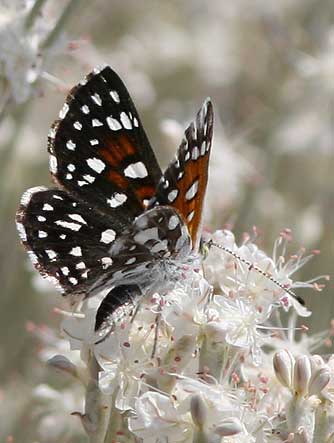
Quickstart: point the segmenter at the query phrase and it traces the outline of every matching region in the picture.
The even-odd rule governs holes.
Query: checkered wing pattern
[[[155,195],[150,202],[149,207],[157,205],[168,205],[172,206],[178,210],[185,220],[193,242],[194,249],[198,250],[201,232],[201,222],[204,200],[208,178],[208,167],[211,148],[213,129],[213,110],[211,101],[207,99],[197,114],[196,118],[185,131],[185,134],[176,156],[167,169],[161,178],[157,189]]]
[[[150,279],[167,277],[159,274],[183,261],[198,245],[203,204],[207,181],[212,134],[213,116],[211,101],[207,100],[187,130],[175,158],[163,175],[157,162],[128,91],[116,73],[111,68],[107,67],[90,74],[78,85],[71,90],[57,120],[52,127],[49,134],[50,172],[59,189],[32,188],[23,195],[16,219],[18,231],[32,261],[41,274],[56,283],[65,295],[89,297],[103,290],[110,291],[98,311],[97,329],[118,306],[136,296]]]
[[[89,75],[78,85],[71,90],[57,120],[51,129],[49,135],[50,171],[56,183],[74,197],[85,202],[102,215],[107,214],[129,222],[144,209],[146,203],[154,194],[158,182],[161,176],[161,171],[140,121],[138,114],[126,88],[120,78],[109,66]]]
[[[85,295],[96,281],[108,268],[112,262],[109,252],[110,247],[116,236],[116,225],[119,230],[119,225],[108,218],[97,215],[95,211],[84,203],[72,198],[68,193],[55,189],[40,188],[31,188],[23,195],[16,219],[18,229],[23,243],[33,263],[43,276],[54,282],[65,295]]]

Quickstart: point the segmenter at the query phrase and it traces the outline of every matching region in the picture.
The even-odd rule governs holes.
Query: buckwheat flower
[[[195,441],[201,441],[200,436],[207,441],[217,441],[217,435],[224,436],[236,436],[234,442],[255,442],[255,440],[247,430],[247,425],[243,424],[243,407],[234,400],[232,393],[223,390],[220,385],[213,386],[185,377],[179,377],[172,396],[168,396],[155,392],[147,392],[138,399],[135,406],[136,417],[129,419],[129,427],[135,435],[147,442],[155,442],[158,437],[167,439],[171,441],[188,443]]]
[[[232,299],[216,296],[214,306],[209,316],[213,319],[215,324],[220,323],[220,327],[222,334],[227,343],[235,347],[240,348],[247,352],[250,352],[255,362],[260,363],[261,359],[261,354],[260,349],[264,342],[264,335],[261,329],[261,325],[263,325],[268,318],[267,314],[264,314],[257,311],[255,306],[245,300],[239,299]],[[208,324],[210,325],[210,320]]]
[[[147,443],[154,443],[161,437],[173,442],[191,442],[193,433],[192,424],[190,413],[180,414],[177,402],[170,397],[154,392],[147,392],[137,399],[135,406],[136,418],[129,418],[129,428],[137,437],[142,439]]]
[[[247,239],[239,248],[236,244],[233,236],[228,230],[212,234],[211,240],[212,244],[207,258],[204,262],[204,271],[208,279],[219,286],[224,293],[237,293],[239,297],[254,301],[255,305],[260,311],[269,313],[274,307],[281,306],[286,310],[293,307],[298,315],[306,317],[312,314],[289,292],[284,290],[285,287],[290,290],[294,288],[313,288],[315,282],[324,276],[321,276],[307,282],[293,282],[291,276],[311,259],[313,255],[305,256],[298,254],[286,260],[285,255],[286,243],[282,234],[274,244],[273,259],[269,257],[253,243]],[[234,256],[227,252],[219,249],[219,245],[232,252]]]

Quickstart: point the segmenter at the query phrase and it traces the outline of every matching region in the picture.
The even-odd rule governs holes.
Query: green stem
[[[25,28],[28,32],[34,24],[36,19],[38,16],[46,0],[36,0],[34,4],[26,18],[25,24]]]
[[[76,8],[81,4],[81,0],[69,0],[68,4],[67,5],[60,16],[56,24],[42,45],[41,49],[43,50],[47,49],[52,46],[58,37],[60,33],[64,27],[66,23],[73,13]]]

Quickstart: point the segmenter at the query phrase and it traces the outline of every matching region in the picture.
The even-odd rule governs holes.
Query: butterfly
[[[16,221],[21,240],[38,271],[57,286],[63,294],[74,300],[91,296],[106,290],[107,294],[97,312],[95,330],[99,328],[119,306],[141,294],[146,283],[168,278],[167,268],[173,273],[190,254],[198,251],[201,234],[202,213],[208,177],[208,169],[213,129],[213,111],[211,101],[207,99],[187,129],[174,159],[163,174],[160,168],[128,91],[119,76],[108,66],[101,69],[96,69],[70,91],[57,119],[50,129],[48,138],[49,168],[56,188],[37,187],[29,189],[23,194],[16,216]]]

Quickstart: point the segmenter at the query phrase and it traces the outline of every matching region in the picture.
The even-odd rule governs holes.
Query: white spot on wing
[[[198,159],[200,154],[199,151],[198,147],[196,146],[195,146],[192,151],[192,160],[196,160]]]
[[[22,241],[26,241],[27,239],[26,232],[24,227],[22,223],[17,222],[16,225],[17,229],[19,233],[19,235]]]
[[[197,179],[189,188],[186,193],[185,196],[187,200],[189,200],[193,199],[196,195],[198,191],[199,180]]]
[[[103,232],[102,232],[100,241],[106,244],[113,242],[116,236],[116,235],[115,231],[111,229],[108,229]]]
[[[40,222],[45,222],[46,220],[46,218],[42,216],[37,216],[37,220]]]
[[[67,141],[66,145],[67,149],[71,150],[75,150],[76,146],[76,145],[72,140],[68,140],[70,141]]]
[[[80,246],[76,246],[78,247],[73,247],[69,253],[70,254],[74,256],[82,256],[82,251]]]
[[[59,113],[59,118],[62,119],[66,117],[64,116],[66,116],[69,109],[69,105],[66,103],[65,103]]]
[[[69,280],[70,283],[74,285],[77,285],[78,284],[78,280],[76,278],[72,277],[70,277]]]
[[[78,130],[81,130],[82,128],[82,124],[78,121],[76,121],[73,125],[74,128]]]
[[[54,155],[50,155],[49,158],[49,169],[51,172],[51,173],[55,174],[57,171],[57,160],[55,156]]]
[[[134,257],[133,257],[129,259],[125,262],[126,265],[130,265],[136,262],[136,258]]]
[[[187,221],[190,222],[191,222],[194,216],[195,212],[194,210],[190,212],[187,217]]]
[[[57,253],[53,250],[45,250],[45,251],[48,256],[50,260],[54,260],[57,256]]]
[[[135,127],[139,127],[139,123],[136,117],[133,118],[133,123]]]
[[[92,176],[88,174],[84,175],[83,174],[83,179],[90,183],[93,183],[95,181],[95,177]]]
[[[149,228],[142,231],[138,233],[134,236],[134,239],[137,243],[144,244],[148,241],[153,239],[154,240],[159,240],[158,230],[159,229],[155,227],[153,228]]]
[[[48,133],[48,137],[51,139],[54,139],[56,134],[56,132],[55,128],[52,127],[52,129],[51,127]]]
[[[26,206],[28,205],[34,193],[45,191],[47,189],[44,187],[33,187],[24,192],[24,193],[21,198],[21,202],[20,200],[21,205]]]
[[[120,115],[120,119],[125,129],[132,129],[132,124],[127,114],[123,111]]]
[[[118,120],[115,119],[110,116],[111,117],[107,117],[106,121],[111,130],[117,131],[118,130],[122,129],[122,127]]]
[[[97,93],[95,93],[95,94],[91,96],[92,100],[99,106],[102,106],[102,101],[100,95]]]
[[[38,231],[38,237],[41,238],[45,238],[49,235],[44,231],[40,231],[42,230]]]
[[[65,221],[61,220],[57,220],[56,222],[55,220],[55,224],[62,227],[66,229],[69,229],[73,231],[78,231],[81,229],[82,225],[75,223]]]
[[[77,221],[83,224],[86,224],[87,226],[87,223],[83,218],[81,215],[77,214],[69,214],[69,217],[75,221]]]
[[[90,142],[91,146],[99,145],[97,144],[99,143],[97,139],[91,139]]]
[[[90,111],[88,106],[87,105],[83,105],[81,108],[82,112],[85,114],[89,114]]]
[[[89,167],[95,171],[95,172],[100,173],[105,169],[105,165],[103,161],[97,158],[91,158],[86,160]]]
[[[176,189],[173,190],[168,193],[168,201],[172,203],[173,202],[174,202],[177,197],[178,193],[178,190]]]
[[[113,100],[117,103],[120,103],[119,93],[118,95],[117,91],[113,90],[111,92],[110,90],[110,95]]]
[[[124,172],[125,176],[132,178],[142,178],[147,177],[148,173],[146,168],[143,162],[140,161],[135,163],[131,164],[125,168]]]
[[[106,269],[112,265],[113,261],[110,257],[103,257],[101,260],[103,269]]]
[[[43,205],[43,206],[42,210],[45,211],[53,211],[54,209],[50,204],[46,203]]]
[[[119,193],[114,193],[112,197],[109,199],[107,199],[107,203],[113,208],[117,207],[121,205],[127,200],[127,196],[125,194]]]
[[[67,167],[67,169],[71,172],[75,171],[75,169],[76,169],[74,164],[68,164]]]
[[[29,258],[34,265],[38,263],[38,259],[34,252],[32,251],[28,251],[28,254]]]
[[[169,220],[168,225],[168,229],[170,230],[174,230],[178,225],[179,224],[179,220],[177,216],[176,215],[172,215]]]
[[[92,126],[95,127],[103,126],[103,123],[99,120],[95,118],[92,120]]]
[[[86,267],[85,263],[83,262],[84,261],[80,262],[77,264],[76,265],[76,269],[85,269]]]
[[[60,269],[63,275],[68,276],[69,274],[69,268],[65,266],[66,267],[61,267]]]

